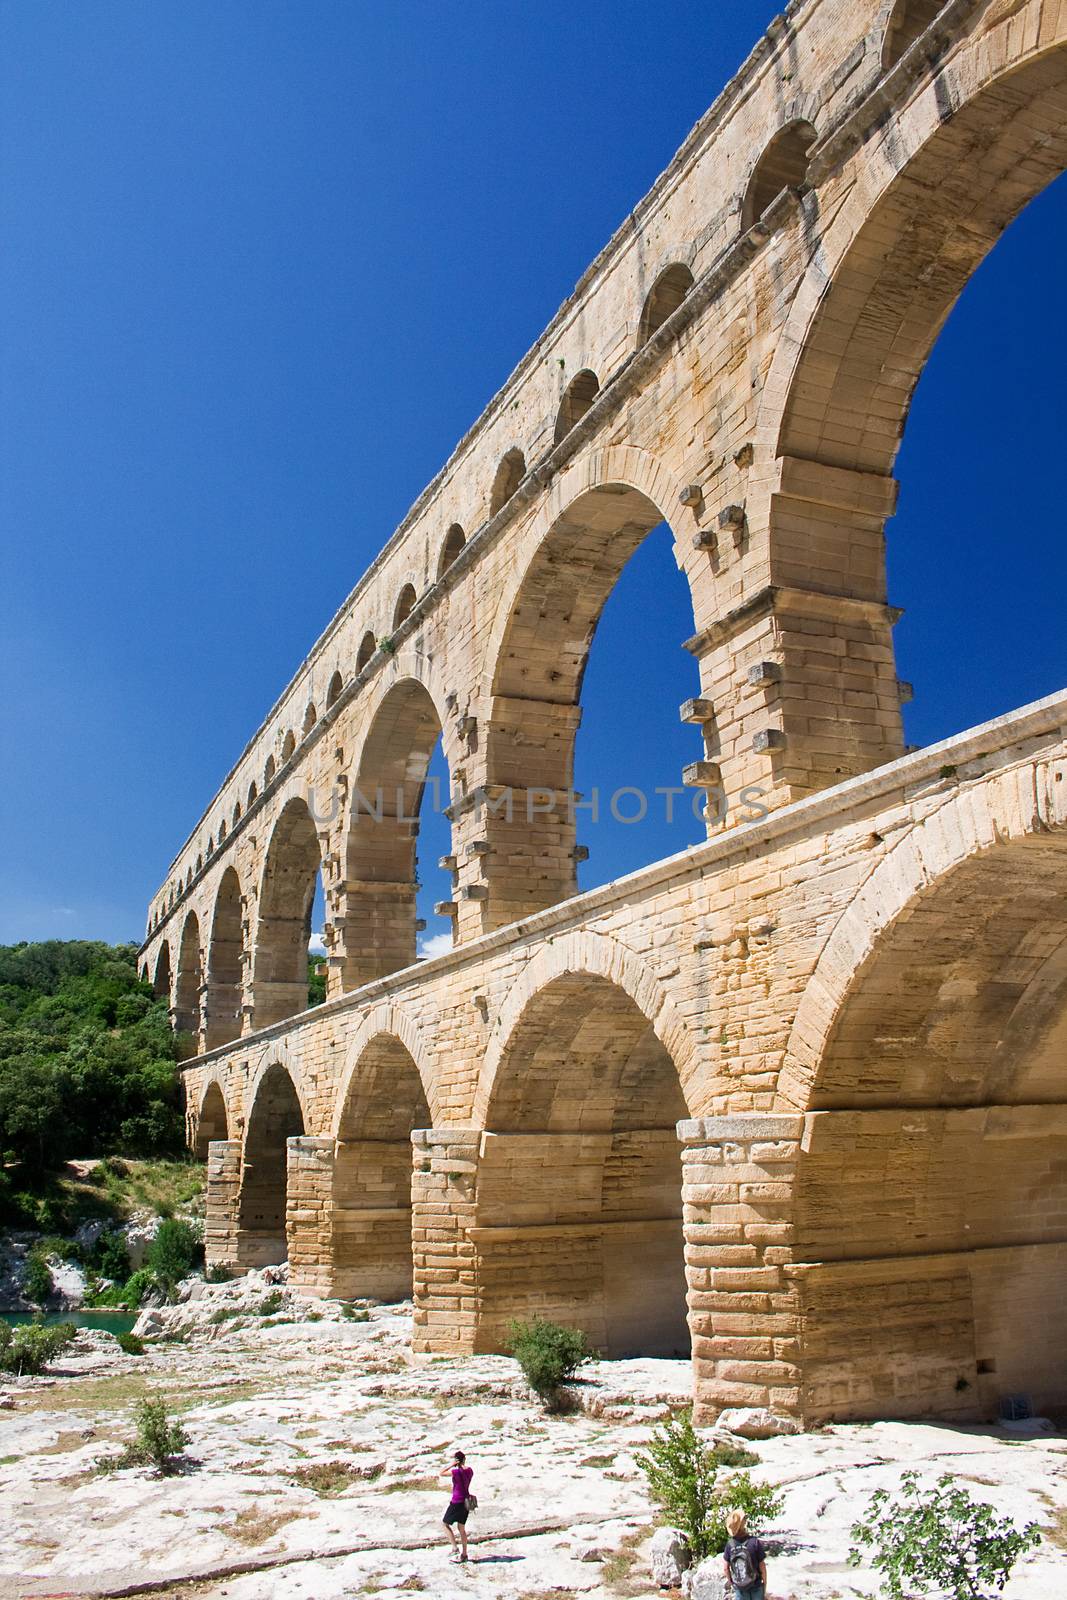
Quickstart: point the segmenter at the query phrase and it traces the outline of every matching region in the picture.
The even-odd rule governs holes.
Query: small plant
[[[750,1452],[721,1443],[713,1447],[706,1446],[696,1433],[689,1410],[674,1414],[651,1434],[647,1452],[634,1457],[647,1479],[651,1496],[661,1506],[669,1521],[685,1533],[696,1561],[721,1551],[727,1542],[726,1515],[731,1508],[745,1511],[751,1533],[780,1513],[783,1501],[770,1486],[754,1484],[746,1472],[735,1472],[718,1481],[719,1468],[740,1455],[754,1461]]]
[[[0,1370],[19,1376],[37,1375],[44,1371],[49,1362],[69,1346],[76,1336],[76,1330],[72,1322],[45,1325],[41,1322],[12,1326],[0,1320]]]
[[[370,1320],[369,1309],[356,1307],[350,1303],[343,1303],[341,1309],[344,1319],[352,1322],[365,1323]]]
[[[1020,1531],[1008,1517],[999,1521],[992,1506],[976,1500],[948,1474],[942,1475],[934,1488],[922,1488],[916,1472],[904,1472],[898,1493],[875,1491],[867,1505],[865,1520],[856,1523],[850,1532],[856,1544],[848,1554],[849,1565],[860,1566],[864,1547],[875,1551],[869,1560],[882,1576],[881,1593],[891,1600],[901,1600],[915,1593],[944,1595],[949,1600],[992,1600],[1003,1589],[1018,1557],[1041,1542],[1037,1523],[1030,1523]]]
[[[387,636],[383,636],[376,640],[378,649],[387,655],[391,655],[395,654],[396,647],[391,637]]]
[[[146,1266],[170,1296],[178,1281],[188,1275],[202,1254],[202,1247],[195,1229],[187,1222],[175,1219],[165,1219],[160,1225],[146,1255]]]
[[[34,1305],[41,1306],[47,1301],[54,1291],[54,1283],[51,1271],[44,1255],[40,1250],[33,1250],[28,1254],[23,1281],[23,1289],[26,1296]]]
[[[256,1308],[256,1314],[263,1317],[272,1316],[281,1311],[284,1305],[284,1297],[280,1289],[274,1288],[260,1302]]]
[[[139,1466],[151,1466],[163,1477],[179,1471],[181,1455],[189,1441],[182,1425],[170,1416],[165,1400],[145,1400],[139,1403],[137,1410],[137,1428],[135,1440],[114,1457],[100,1459],[97,1464],[99,1470],[106,1472]]]
[[[527,1322],[514,1320],[509,1323],[508,1348],[518,1362],[529,1385],[548,1411],[562,1410],[564,1385],[573,1377],[581,1366],[594,1358],[583,1331],[562,1326],[540,1318]]]
[[[143,1355],[145,1351],[145,1345],[143,1339],[131,1332],[122,1332],[115,1336],[120,1348],[125,1354],[135,1356]]]

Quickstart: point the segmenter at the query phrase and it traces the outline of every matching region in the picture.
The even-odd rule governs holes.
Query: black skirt
[[[444,1525],[465,1524],[468,1517],[468,1507],[466,1501],[461,1502],[450,1502],[443,1519]]]

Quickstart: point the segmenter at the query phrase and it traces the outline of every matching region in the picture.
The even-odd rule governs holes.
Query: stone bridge
[[[190,1141],[208,1160],[208,1256],[235,1268],[289,1257],[293,1280],[328,1295],[414,1297],[419,1349],[496,1349],[509,1317],[537,1312],[583,1325],[607,1353],[692,1351],[699,1412],[757,1403],[800,1417],[981,1413],[1019,1389],[1043,1406],[1067,1403],[1067,892],[1067,697],[1056,696],[929,750],[904,752],[884,560],[884,523],[896,503],[892,468],[916,380],[954,298],[1016,212],[1067,165],[1067,3],[1061,0],[800,0],[776,21],[360,580],[222,784],[152,902],[141,964],[197,1052],[185,1067]],[[599,614],[624,564],[650,529],[666,520],[691,597],[702,693],[680,709],[706,747],[678,781],[709,793],[706,843],[579,896],[573,754],[584,668]],[[428,758],[441,735],[450,773],[453,951],[416,963],[415,845]],[[326,899],[328,1003],[307,1011],[306,953],[317,873]]]

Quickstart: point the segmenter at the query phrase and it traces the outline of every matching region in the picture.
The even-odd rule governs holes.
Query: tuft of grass
[[[288,1511],[265,1512],[258,1506],[251,1506],[239,1511],[232,1522],[222,1525],[222,1531],[243,1544],[250,1545],[261,1545],[274,1536],[283,1526],[299,1517],[300,1513],[296,1510]]]
[[[322,1461],[292,1468],[285,1475],[290,1481],[302,1487],[310,1489],[323,1498],[342,1494],[356,1482],[375,1481],[385,1469],[379,1464],[366,1468],[360,1468],[345,1462]]]

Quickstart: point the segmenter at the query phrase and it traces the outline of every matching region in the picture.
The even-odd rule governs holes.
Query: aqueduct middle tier
[[[528,1309],[583,1323],[607,1352],[692,1350],[700,1411],[759,1402],[799,1416],[974,1411],[1008,1388],[1063,1405],[1067,1229],[1065,699],[1054,697],[930,751],[904,754],[882,531],[897,498],[892,468],[916,380],[953,300],[1009,222],[1066,164],[1067,6],[1050,0],[799,0],[773,25],[351,593],[223,784],[152,901],[142,963],[197,1052],[185,1067],[191,1139],[209,1158],[209,1254],[233,1266],[289,1257],[294,1280],[333,1294],[414,1295],[422,1349],[494,1348],[507,1318]],[[727,799],[710,810],[707,844],[579,897],[573,755],[585,662],[600,613],[625,562],[652,528],[666,520],[688,585],[701,692],[681,709],[705,743],[681,781]],[[453,952],[416,964],[415,840],[428,757],[440,735],[450,771]],[[305,1010],[310,899],[320,871],[326,893],[328,1002]]]

